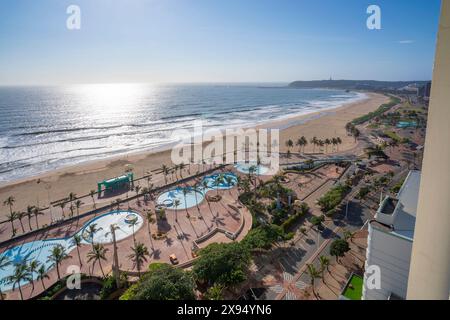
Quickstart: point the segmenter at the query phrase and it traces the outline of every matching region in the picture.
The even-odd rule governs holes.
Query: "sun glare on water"
[[[95,112],[104,115],[128,112],[140,105],[144,97],[150,95],[154,89],[152,86],[143,84],[125,83],[110,83],[106,84],[89,84],[77,86],[77,91],[80,97],[84,101],[83,105],[91,112]]]

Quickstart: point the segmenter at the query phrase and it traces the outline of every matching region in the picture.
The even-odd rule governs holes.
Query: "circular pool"
[[[235,165],[236,170],[242,173],[248,174],[250,172],[250,168],[253,167],[255,169],[253,173],[257,175],[262,175],[266,174],[269,170],[269,168],[261,165],[257,165],[252,163],[239,163]]]
[[[171,209],[175,209],[175,201],[178,199],[179,203],[176,209],[184,209],[193,207],[202,202],[206,193],[211,190],[215,190],[220,189],[224,190],[233,188],[237,183],[237,179],[236,175],[230,172],[205,176],[199,184],[195,188],[189,187],[179,187],[165,192],[160,195],[157,200],[157,205]],[[186,189],[186,193],[182,191]]]
[[[202,202],[204,198],[204,194],[200,190],[196,190],[192,188],[186,187],[188,188],[184,188],[178,187],[180,188],[173,189],[163,193],[158,197],[157,201],[157,205],[160,205],[170,209],[183,209],[192,207]],[[175,207],[175,203],[178,199],[178,205]],[[186,189],[186,193],[182,191]]]
[[[110,225],[116,225],[116,232],[115,230],[116,241],[119,241],[131,235],[142,227],[143,223],[143,219],[139,214],[129,211],[113,211],[93,219],[86,224],[78,233],[86,243],[100,243],[104,244],[113,242]],[[91,225],[94,225],[97,230],[94,234],[92,241],[92,236],[89,231]]]

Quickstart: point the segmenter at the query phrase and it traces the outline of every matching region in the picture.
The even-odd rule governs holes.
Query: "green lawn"
[[[361,300],[362,295],[363,279],[363,278],[357,275],[352,275],[351,279],[348,285],[345,289],[342,295],[351,300]]]

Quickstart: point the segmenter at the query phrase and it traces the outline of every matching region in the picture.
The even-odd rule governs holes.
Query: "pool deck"
[[[243,205],[237,212],[228,206],[238,207],[238,191],[236,186],[231,189],[217,191],[223,198],[218,202],[211,202],[203,201],[198,205],[188,209],[179,209],[176,214],[174,210],[166,209],[166,220],[160,220],[153,214],[155,222],[150,224],[151,234],[156,234],[158,230],[166,233],[164,238],[156,240],[149,236],[149,224],[145,217],[145,211],[150,208],[154,214],[157,194],[154,201],[144,202],[141,196],[140,201],[134,200],[129,203],[131,210],[140,214],[144,219],[144,224],[135,234],[135,240],[144,244],[148,249],[151,255],[141,270],[146,270],[149,264],[153,262],[165,262],[170,263],[169,255],[175,254],[182,265],[193,258],[192,252],[193,242],[200,237],[204,236],[217,228],[233,233],[237,231],[241,226],[243,215],[245,223],[236,240],[240,241],[251,228],[251,215]],[[0,246],[0,252],[29,241],[68,237],[73,235],[85,224],[94,218],[106,213],[111,210],[104,210],[102,212],[68,222],[63,223],[48,230],[22,239],[6,246]],[[120,269],[126,271],[137,271],[133,268],[133,264],[129,257],[134,237],[130,236],[117,242]],[[87,262],[86,254],[91,250],[91,245],[85,244],[79,248],[82,264],[80,272],[101,276],[101,271],[97,262],[92,272],[92,264]],[[34,291],[30,283],[22,287],[24,298],[27,299],[37,295],[44,290],[40,282],[35,280]],[[65,275],[68,267],[72,265],[80,265],[76,249],[70,252],[71,258],[64,261],[60,267],[61,275]],[[106,255],[107,260],[102,262],[102,266],[105,273],[111,273],[113,249],[112,244],[104,244],[108,251]],[[219,232],[201,243],[200,248],[212,242],[229,242],[234,241]],[[56,270],[54,267],[48,274],[50,279],[43,280],[47,288],[57,280]],[[5,292],[7,299],[20,299],[17,287],[16,290]],[[121,210],[127,210],[126,202],[121,204]],[[191,185],[197,182],[193,179],[186,184]],[[208,194],[216,194],[217,190],[210,190]],[[1,232],[1,238],[5,237],[5,232]],[[228,166],[226,171],[234,171]]]

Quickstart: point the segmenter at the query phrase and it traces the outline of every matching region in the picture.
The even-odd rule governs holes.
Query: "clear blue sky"
[[[425,80],[431,78],[440,5],[438,0],[181,0],[8,0],[0,2],[0,84],[42,84],[116,82],[279,82],[329,78],[340,79]],[[382,11],[382,30],[373,31],[366,29],[366,10],[369,4],[378,4]],[[73,31],[66,30],[66,7],[75,3],[81,7],[81,30]]]

